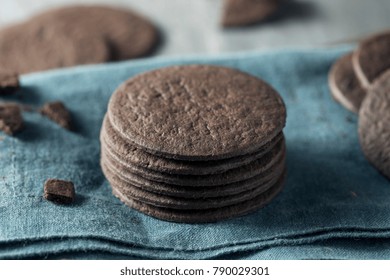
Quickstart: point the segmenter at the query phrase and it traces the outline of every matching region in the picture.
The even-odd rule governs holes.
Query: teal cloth
[[[357,117],[332,100],[327,83],[327,74],[334,60],[352,49],[351,45],[329,49],[313,50],[289,50],[260,53],[246,53],[217,56],[145,59],[113,64],[71,68],[26,75],[21,78],[22,90],[14,97],[2,98],[8,101],[14,100],[36,106],[48,101],[62,100],[71,111],[76,125],[75,132],[69,132],[35,112],[24,112],[25,130],[13,138],[0,133],[0,258],[100,258],[203,259],[218,258],[277,259],[326,258],[390,258],[390,183],[366,161],[359,146],[357,132]],[[117,86],[130,77],[145,71],[170,65],[195,63],[215,64],[237,68],[262,78],[276,88],[285,100],[288,116],[285,130],[288,174],[284,190],[266,207],[252,214],[242,217],[210,224],[180,224],[158,220],[128,208],[113,196],[99,166],[99,132],[109,98]],[[76,184],[77,200],[72,206],[61,206],[50,203],[42,198],[44,180],[52,177],[71,180]]]

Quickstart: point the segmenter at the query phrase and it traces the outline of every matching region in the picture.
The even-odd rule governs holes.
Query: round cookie
[[[347,109],[357,114],[363,100],[366,95],[366,91],[362,88],[358,79],[357,78],[352,65],[352,52],[338,59],[333,65],[330,71],[329,76],[329,85],[333,98],[337,101]]]
[[[120,172],[124,176],[129,173],[133,173],[149,180],[181,186],[211,186],[228,184],[245,180],[260,174],[267,170],[282,158],[285,153],[285,144],[283,139],[263,157],[245,165],[220,173],[209,175],[180,175],[157,172],[131,165],[124,162],[120,157],[120,156],[106,147],[103,147],[101,154],[107,158]]]
[[[275,177],[261,184],[258,184],[251,189],[241,192],[238,194],[228,196],[208,197],[195,198],[189,197],[176,197],[153,193],[137,187],[122,180],[109,169],[103,161],[101,164],[103,172],[110,183],[112,188],[117,190],[127,197],[151,205],[164,208],[179,209],[203,209],[218,208],[239,203],[250,199],[266,191],[277,182],[279,177]]]
[[[124,203],[130,207],[143,213],[156,218],[173,222],[188,223],[200,223],[215,222],[221,220],[233,218],[245,215],[265,206],[282,190],[285,177],[284,173],[275,185],[270,188],[265,192],[259,195],[254,197],[250,200],[233,205],[219,208],[200,210],[181,210],[158,207],[143,203],[126,196],[115,188],[112,190],[113,194],[117,197]]]
[[[54,68],[70,66],[81,64],[100,63],[108,60],[110,54],[103,36],[99,36],[86,32],[80,32],[79,30],[70,28],[65,24],[59,22],[31,21],[26,23],[12,26],[0,32],[0,65],[4,68],[19,73],[25,73],[44,70]]]
[[[229,27],[242,26],[254,24],[267,19],[271,16],[275,14],[279,8],[281,0],[224,0],[224,9],[222,21],[222,25],[225,27]]]
[[[240,71],[229,68],[207,65],[188,65],[164,68],[148,72],[137,76],[127,81],[118,88],[111,98],[108,107],[108,113],[112,126],[126,139],[148,152],[170,158],[185,160],[215,160],[248,154],[257,151],[263,146],[280,133],[285,125],[286,117],[285,106],[282,99],[276,91],[260,79]]]
[[[154,50],[159,41],[159,33],[155,26],[150,21],[133,11],[128,9],[122,9],[98,5],[88,6],[77,5],[48,11],[37,17],[64,22],[70,27],[75,28],[83,28],[92,29],[102,34],[109,44],[111,51],[111,60],[122,60],[140,57],[147,55]]]
[[[359,114],[359,118],[358,129],[360,145],[366,158],[382,173],[388,178],[390,179],[390,125],[390,70],[388,70],[371,86],[365,99],[362,104]]]
[[[282,139],[283,135],[282,133],[279,134],[253,154],[214,161],[187,161],[170,159],[156,156],[148,153],[126,141],[121,135],[114,130],[107,115],[106,115],[103,121],[100,140],[109,149],[117,154],[121,155],[121,159],[126,163],[128,163],[133,166],[138,166],[149,170],[166,173],[185,175],[205,175],[225,172],[228,170],[244,165],[261,157],[271,149]]]
[[[353,66],[356,74],[361,84],[364,88],[368,88],[374,81],[374,80],[380,76],[388,69],[390,69],[390,29],[388,31],[375,35],[362,41],[357,49],[353,55]]]
[[[279,177],[285,168],[285,153],[282,158],[271,167],[262,173],[249,179],[229,184],[214,186],[195,187],[189,186],[180,186],[148,180],[135,174],[127,172],[125,175],[110,160],[105,157],[104,152],[100,162],[105,165],[109,170],[123,181],[128,183],[136,187],[143,189],[147,191],[170,196],[179,197],[195,198],[214,197],[233,195],[236,195],[240,193],[254,188],[259,185],[263,184],[275,177]]]

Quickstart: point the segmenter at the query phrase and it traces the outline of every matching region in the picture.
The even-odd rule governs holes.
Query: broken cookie
[[[44,104],[39,111],[43,115],[47,117],[61,126],[66,129],[71,130],[72,126],[71,125],[71,117],[70,113],[63,103],[59,101],[54,101],[56,102],[51,102]]]
[[[75,193],[74,186],[73,182],[56,179],[49,179],[45,182],[44,187],[44,198],[50,201],[61,204],[69,204],[73,202],[75,197]]]
[[[11,103],[0,103],[0,130],[1,130],[10,135],[13,135],[19,131],[23,128],[23,120],[20,108],[18,105]]]
[[[19,87],[19,82],[18,75],[15,73],[10,72],[0,69],[0,95],[6,95],[14,93]]]

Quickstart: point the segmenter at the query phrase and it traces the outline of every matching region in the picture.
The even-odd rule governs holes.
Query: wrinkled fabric
[[[3,101],[17,101],[37,107],[48,101],[62,100],[70,110],[74,119],[75,131],[67,131],[36,112],[24,112],[25,130],[15,137],[0,135],[0,258],[54,258],[64,256],[68,258],[193,259],[239,258],[248,259],[291,259],[390,258],[390,183],[365,160],[359,145],[357,131],[357,116],[342,107],[331,98],[327,81],[327,74],[332,63],[340,56],[351,50],[351,45],[329,49],[283,50],[261,53],[243,53],[215,56],[144,59],[104,65],[79,67],[25,75],[21,79],[22,90],[15,97],[2,97]],[[220,222],[205,224],[181,224],[158,220],[129,208],[113,196],[99,166],[100,145],[99,133],[109,98],[117,86],[130,77],[142,72],[170,65],[197,63],[220,65],[237,68],[262,78],[279,91],[287,106],[287,123],[284,129],[287,147],[287,178],[284,189],[269,205],[249,215]],[[44,181],[51,177],[74,181],[76,188],[77,198],[74,204],[66,207],[54,204],[42,199]]]

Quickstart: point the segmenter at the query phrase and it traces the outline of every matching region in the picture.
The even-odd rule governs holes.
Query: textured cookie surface
[[[285,155],[285,144],[283,139],[263,157],[247,164],[227,171],[226,172],[209,175],[180,175],[158,172],[153,171],[143,168],[139,168],[135,166],[125,163],[121,160],[120,155],[116,155],[108,149],[102,150],[102,157],[105,156],[117,169],[125,177],[128,173],[133,173],[149,180],[181,186],[214,186],[233,183],[249,179],[264,172],[273,166]]]
[[[94,32],[98,31],[106,40],[111,50],[111,60],[121,60],[135,58],[149,54],[154,48],[158,42],[158,31],[151,22],[135,12],[130,10],[101,6],[83,6],[79,5],[52,10],[40,15],[40,18],[44,18],[51,21],[58,21],[66,23],[69,27],[76,28],[80,27]]]
[[[358,79],[354,71],[352,64],[352,52],[338,59],[333,65],[329,74],[329,84],[332,95],[336,101],[337,101],[346,108],[351,111],[357,113],[365,96],[366,96],[366,91],[362,88]]]
[[[106,116],[103,122],[101,134],[101,143],[104,143],[107,148],[113,151],[117,154],[121,155],[121,159],[133,166],[139,166],[154,171],[174,174],[193,175],[202,175],[220,173],[244,165],[261,157],[276,145],[283,137],[282,133],[279,134],[254,153],[236,157],[221,160],[199,161],[191,161],[177,160],[154,155],[146,152],[127,141],[118,133],[113,128],[107,116]]]
[[[362,149],[367,159],[382,173],[390,179],[390,125],[390,69],[373,84],[362,104],[359,114],[359,138]]]
[[[225,196],[207,197],[194,198],[192,197],[181,197],[169,196],[147,191],[141,188],[139,188],[122,180],[107,168],[104,162],[102,164],[102,169],[110,182],[111,187],[116,189],[126,196],[138,201],[160,207],[176,209],[204,209],[217,208],[235,204],[248,200],[266,191],[278,181],[278,177],[271,178],[271,179],[261,183],[248,190],[243,191],[238,194]]]
[[[133,173],[129,172],[123,173],[119,167],[104,155],[104,151],[102,154],[101,163],[105,165],[105,168],[109,170],[123,181],[127,183],[150,192],[177,197],[197,198],[206,197],[215,197],[231,195],[236,195],[240,193],[254,188],[257,186],[261,185],[275,177],[279,177],[285,168],[285,154],[272,166],[260,174],[252,177],[249,179],[233,183],[214,186],[206,186],[202,187],[198,186],[182,186],[149,180]]]
[[[263,207],[271,201],[282,189],[285,175],[283,174],[276,184],[263,193],[247,201],[239,203],[234,205],[211,209],[199,210],[181,210],[158,207],[143,203],[126,196],[115,188],[113,190],[113,194],[119,198],[124,203],[130,207],[148,215],[152,216],[156,218],[175,222],[188,223],[201,223],[212,222],[242,216]]]
[[[189,66],[175,66],[151,71],[137,76],[129,80],[120,86],[113,95],[109,103],[108,110],[109,117],[114,128],[125,138],[151,153],[158,154],[177,159],[198,160],[219,159],[253,153],[280,133],[285,124],[286,118],[286,112],[284,104],[278,93],[263,81],[251,75],[229,68],[206,65],[193,65]]]
[[[0,32],[0,65],[7,70],[19,73],[25,73],[55,68],[84,64],[104,62],[109,59],[109,50],[104,40],[103,36],[99,36],[94,32],[82,32],[77,28],[72,28],[66,24],[58,21],[39,20],[35,20],[7,28]]]
[[[253,24],[267,19],[275,13],[278,9],[280,5],[281,0],[224,0],[224,10],[222,22],[223,26],[227,27],[234,26],[241,26]]]
[[[374,81],[377,78],[382,74],[388,69],[390,69],[390,29],[389,31],[376,35],[365,40],[359,45],[358,49],[354,52],[353,59],[353,65],[356,73],[361,83],[364,88],[368,88]]]

